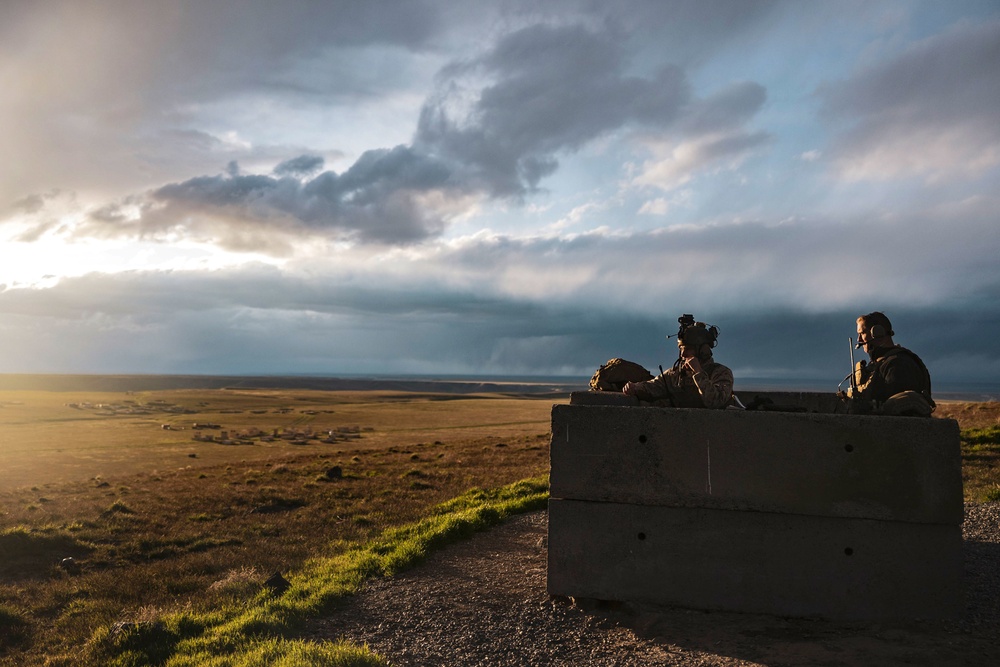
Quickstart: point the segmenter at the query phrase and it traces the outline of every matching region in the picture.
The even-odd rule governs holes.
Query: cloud
[[[734,83],[703,99],[692,98],[683,108],[675,127],[669,132],[644,137],[644,146],[652,156],[632,169],[631,185],[641,187],[653,187],[662,191],[672,191],[691,182],[700,175],[720,170],[735,170],[751,155],[772,143],[774,139],[770,132],[749,130],[745,126],[754,118],[766,100],[766,91],[761,85],[750,82]]]
[[[45,194],[33,194],[12,203],[10,209],[16,213],[20,212],[28,215],[37,214],[45,208],[47,200],[51,199],[59,193],[57,192]]]
[[[309,136],[332,115],[351,123],[353,114],[385,112],[384,124],[391,122],[395,105],[427,76],[421,70],[455,16],[463,13],[434,0],[368,3],[334,0],[320,3],[294,0],[279,6],[262,0],[203,2],[183,0],[166,5],[95,0],[84,6],[70,0],[47,0],[42,3],[2,3],[0,23],[0,67],[5,73],[0,98],[0,144],[19,159],[0,162],[0,204],[51,187],[117,196],[203,173],[230,158],[247,164],[268,146],[284,146],[284,157],[301,148],[304,135],[311,153],[324,148]],[[223,137],[236,127],[253,148],[222,157],[216,153],[236,151]],[[405,131],[388,145],[406,139]]]
[[[703,99],[693,97],[683,72],[666,65],[647,78],[630,75],[627,54],[614,32],[597,32],[578,24],[534,25],[504,35],[476,58],[451,62],[439,72],[437,88],[423,106],[413,144],[366,151],[345,172],[323,171],[324,158],[308,153],[279,163],[270,174],[245,173],[232,162],[225,175],[195,177],[97,208],[75,233],[107,237],[132,235],[148,239],[188,238],[234,250],[290,254],[297,239],[313,235],[359,243],[411,245],[435,237],[482,199],[518,199],[538,189],[542,180],[557,171],[559,158],[607,134],[623,130],[639,130],[655,137],[666,132],[692,137],[682,141],[670,158],[647,164],[637,183],[669,189],[689,179],[692,173],[720,164],[730,168],[770,137],[765,133],[743,131],[742,126],[757,113],[765,98],[763,87],[752,83],[735,83]]]
[[[939,254],[965,253],[972,263],[966,274],[950,276],[933,299],[918,304],[903,286],[916,272],[903,257],[880,264],[858,255],[850,236],[866,225],[860,221],[846,229],[831,224],[820,237],[824,255],[798,259],[795,253],[818,238],[806,232],[811,223],[732,225],[672,232],[524,239],[485,236],[405,254],[395,250],[369,261],[353,258],[284,269],[251,265],[230,271],[97,274],[62,280],[47,289],[6,289],[0,294],[0,369],[39,372],[268,372],[575,373],[585,377],[610,357],[624,356],[650,367],[671,362],[675,352],[663,336],[674,331],[678,314],[688,311],[722,328],[718,357],[745,376],[828,378],[830,391],[848,367],[842,338],[852,335],[856,315],[880,308],[891,315],[900,342],[920,352],[938,379],[990,379],[1000,364],[1000,342],[980,333],[992,330],[1000,303],[1000,284],[982,276],[982,267],[996,248],[972,252],[972,243],[938,236]],[[943,267],[918,257],[919,270],[937,276]],[[899,230],[890,226],[874,235],[878,243],[897,236]],[[393,350],[391,367],[384,365],[386,349]]]
[[[701,173],[715,169],[735,170],[753,151],[769,144],[773,138],[766,132],[735,132],[721,135],[709,135],[665,145],[652,147],[657,156],[642,163],[632,181],[634,185],[655,187],[661,190],[670,191],[689,183]]]
[[[842,178],[851,180],[868,179],[877,180],[916,177],[932,180],[974,177],[1000,165],[1000,125],[997,113],[1000,102],[1000,21],[994,20],[980,24],[964,23],[913,45],[894,58],[865,68],[846,80],[821,87],[818,92],[823,105],[823,116],[831,122],[848,125],[826,150]]]
[[[751,120],[759,111],[765,102],[767,97],[765,88],[760,84],[752,82],[738,82],[730,85],[704,99],[694,99],[685,107],[683,117],[679,124],[682,132],[692,135],[713,135],[738,129]]]
[[[163,186],[141,197],[128,199],[93,211],[87,223],[76,231],[81,235],[163,238],[180,235],[214,243],[230,249],[269,252],[288,250],[273,240],[311,234],[366,243],[409,244],[440,233],[450,216],[448,202],[462,193],[452,182],[450,169],[444,163],[400,145],[393,149],[369,150],[341,175],[328,170],[306,181],[295,178],[320,167],[323,159],[304,156],[282,163],[275,170],[276,176],[243,173],[232,163],[224,175],[199,177]],[[436,202],[432,194],[442,194]]]
[[[359,301],[379,303],[378,293],[393,293],[406,284],[407,296],[391,306],[405,310],[405,303],[429,303],[415,294],[476,295],[478,301],[524,300],[552,307],[599,307],[623,313],[654,312],[671,303],[702,303],[725,309],[783,308],[803,312],[822,312],[870,301],[874,284],[885,307],[912,307],[975,302],[997,286],[996,272],[989,270],[1000,247],[991,233],[996,198],[983,198],[930,209],[901,218],[876,219],[864,214],[848,221],[806,220],[727,222],[632,233],[599,230],[567,236],[515,237],[484,232],[457,240],[434,242],[409,251],[389,250],[363,261],[337,257],[338,270],[324,269],[332,285],[358,281],[374,291]],[[883,251],[876,257],[857,244],[860,237]]]
[[[78,213],[79,204],[74,193],[54,189],[47,192],[32,194],[14,202],[9,206],[7,215],[0,215],[0,227],[7,227],[15,230],[10,239],[17,242],[31,243],[37,241],[50,232],[64,230],[67,226],[66,219]]]
[[[437,91],[428,99],[421,112],[414,145],[457,161],[493,196],[521,196],[537,188],[542,179],[557,170],[559,153],[575,151],[592,140],[631,123],[662,127],[672,122],[690,95],[684,76],[676,67],[664,66],[651,79],[625,75],[626,55],[613,34],[597,33],[579,25],[533,25],[505,36],[482,56],[450,65],[440,73]]]
[[[307,155],[303,155],[280,163],[274,168],[273,173],[278,176],[308,176],[322,169],[325,163],[324,159],[319,156]]]

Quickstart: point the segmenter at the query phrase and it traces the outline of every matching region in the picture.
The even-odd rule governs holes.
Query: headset
[[[895,335],[890,325],[886,326],[877,323],[870,326],[868,330],[867,337],[868,341],[872,341],[887,336],[891,336]],[[877,319],[884,319],[888,325],[888,319],[883,313],[871,313],[861,318],[867,323],[868,318]],[[859,336],[855,349],[861,349],[866,343],[862,342]]]

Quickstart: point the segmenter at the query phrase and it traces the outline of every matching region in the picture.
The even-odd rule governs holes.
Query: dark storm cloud
[[[114,235],[129,234],[154,237],[167,232],[191,232],[230,248],[269,251],[268,229],[294,235],[307,230],[366,242],[407,244],[439,233],[446,222],[431,209],[422,205],[418,198],[429,191],[447,191],[452,188],[450,170],[441,162],[401,145],[393,149],[367,151],[342,175],[328,170],[305,182],[293,177],[243,174],[233,162],[225,175],[200,177],[160,187],[144,198],[137,209],[130,200],[94,211],[83,233]],[[321,165],[323,159],[303,156],[278,165],[274,173],[300,175]],[[126,215],[129,210],[139,210],[139,216]],[[249,229],[258,232],[249,238],[245,234]]]
[[[537,187],[540,179],[557,169],[556,153],[575,150],[587,142],[630,121],[664,125],[672,121],[691,94],[681,71],[665,66],[653,80],[622,75],[626,56],[612,35],[594,33],[580,26],[531,26],[504,37],[493,50],[473,61],[455,64],[440,73],[438,92],[423,106],[418,126],[415,144],[448,156],[473,169],[485,188],[497,196],[520,195]],[[480,90],[463,89],[467,78],[478,82],[481,77],[491,82]]]
[[[841,164],[869,158],[885,169],[893,172],[917,166],[918,171],[950,170],[962,162],[982,162],[979,167],[995,166],[1000,145],[1000,124],[996,121],[1000,100],[1000,20],[978,25],[964,24],[918,43],[895,58],[867,68],[848,80],[822,87],[819,92],[827,119],[847,122],[851,125],[832,151]],[[952,173],[966,173],[960,169]]]
[[[448,67],[440,73],[437,93],[428,100],[421,112],[415,145],[451,158],[466,167],[493,196],[521,196],[537,188],[541,179],[557,170],[559,153],[572,152],[604,134],[627,128],[657,132],[679,131],[691,138],[710,132],[735,131],[757,113],[767,96],[762,86],[749,82],[737,84],[702,100],[695,97],[683,71],[667,64],[648,79],[627,74],[629,64],[623,40],[613,32],[596,32],[579,25],[559,26],[535,25],[508,35],[482,57]],[[489,82],[480,89],[468,88],[468,80]],[[717,145],[724,150],[730,144],[723,142]]]
[[[55,364],[49,370],[81,372],[138,367],[145,372],[345,372],[356,359],[387,372],[497,372],[539,374],[570,373],[587,376],[608,358],[625,357],[653,369],[673,363],[677,348],[665,336],[676,332],[676,317],[686,311],[721,328],[717,358],[737,371],[737,389],[753,385],[749,378],[817,380],[817,388],[832,391],[850,367],[847,345],[857,315],[881,308],[892,318],[897,341],[919,352],[940,383],[994,379],[1000,369],[1000,342],[981,335],[999,326],[1000,289],[980,291],[970,302],[915,308],[869,296],[854,300],[848,305],[811,312],[795,306],[737,304],[681,298],[666,299],[656,309],[630,310],[617,303],[537,299],[489,294],[480,289],[439,289],[413,284],[379,285],[374,271],[371,286],[312,275],[298,276],[267,267],[249,267],[232,272],[95,274],[63,281],[48,290],[0,290],[0,343],[36,351]],[[79,340],[84,347],[64,345],[67,339]],[[392,362],[386,366],[386,350],[391,350]]]
[[[324,159],[319,156],[307,155],[303,155],[280,163],[274,168],[273,173],[278,176],[308,176],[322,169],[325,163]]]

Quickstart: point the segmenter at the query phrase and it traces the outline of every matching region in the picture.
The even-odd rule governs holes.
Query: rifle
[[[856,367],[854,355],[855,346],[854,341],[850,336],[849,341],[851,365],[851,383],[852,397],[857,399],[857,392],[858,388],[857,383]]]
[[[838,386],[838,390],[837,394],[841,399],[847,403],[848,413],[867,414],[869,410],[861,399],[858,389],[857,374],[858,367],[855,362],[854,351],[856,347],[860,347],[860,343],[856,346],[853,339],[849,337],[851,368],[850,374],[842,380]],[[840,388],[847,379],[850,378],[851,394],[849,398]],[[863,360],[860,367],[864,368],[866,364]]]

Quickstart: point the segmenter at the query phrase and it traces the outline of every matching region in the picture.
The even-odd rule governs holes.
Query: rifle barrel
[[[849,347],[850,351],[851,367],[850,372],[852,393],[856,398],[857,388],[857,382],[855,370],[856,368],[854,354],[855,347],[853,338],[849,337]]]

